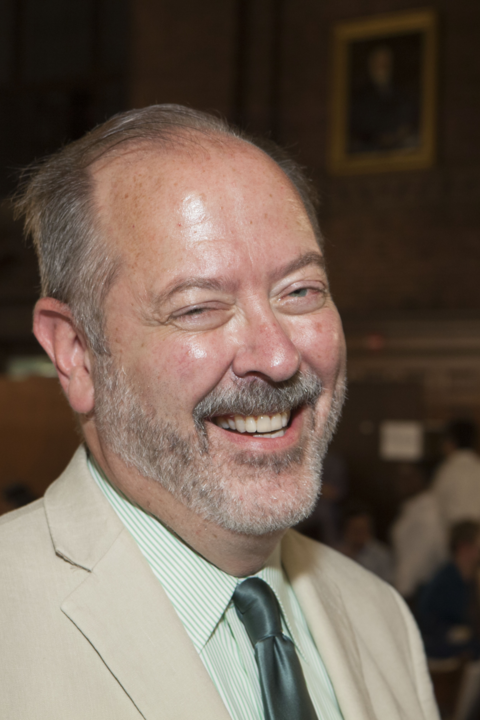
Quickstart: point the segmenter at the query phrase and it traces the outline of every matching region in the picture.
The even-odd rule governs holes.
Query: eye
[[[209,308],[199,307],[197,308],[193,308],[187,311],[183,314],[184,317],[187,316],[193,317],[191,316],[199,315],[207,311],[208,309]]]
[[[231,312],[230,308],[224,304],[215,302],[202,305],[187,307],[177,311],[170,316],[169,323],[181,329],[194,332],[213,329],[222,325],[230,319]]]
[[[290,296],[297,297],[306,297],[310,288],[300,288],[296,290],[295,290],[290,293]]]
[[[283,312],[287,314],[305,314],[315,312],[323,307],[328,296],[328,291],[323,283],[313,283],[310,285],[302,285],[292,289],[279,299],[280,306]]]

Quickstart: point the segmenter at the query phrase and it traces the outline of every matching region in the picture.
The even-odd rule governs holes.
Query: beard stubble
[[[322,428],[316,428],[314,408],[322,392],[321,380],[315,375],[299,373],[284,383],[270,384],[260,379],[238,379],[228,388],[215,388],[197,404],[193,412],[194,430],[183,434],[179,427],[159,415],[157,409],[144,398],[138,382],[118,366],[111,354],[97,357],[94,372],[95,394],[95,422],[100,438],[125,464],[147,478],[158,482],[177,499],[199,516],[232,532],[250,535],[262,535],[291,527],[310,514],[320,493],[322,461],[341,414],[344,396],[343,384],[334,394],[329,414]],[[226,452],[208,434],[206,418],[222,414],[260,415],[307,406],[306,429],[299,444],[295,448],[277,453]]]

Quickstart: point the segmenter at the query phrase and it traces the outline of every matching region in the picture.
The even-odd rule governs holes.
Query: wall
[[[39,353],[39,349],[31,334],[31,316],[33,304],[39,293],[39,281],[33,249],[23,241],[21,224],[13,222],[9,198],[17,187],[21,170],[34,161],[58,149],[63,144],[81,136],[95,125],[126,106],[126,79],[129,45],[129,0],[3,0],[0,4],[0,373],[4,368],[6,359],[13,354]]]
[[[62,472],[80,441],[73,415],[56,379],[42,378],[37,377],[14,380],[0,376],[0,455],[2,459],[0,466],[0,513],[13,509],[14,505],[6,501],[5,490],[17,484],[25,485],[33,497],[40,497],[50,483]]]
[[[331,30],[336,22],[372,14],[411,9],[425,6],[405,0],[242,0],[199,4],[189,0],[164,1],[138,0],[134,5],[135,25],[131,82],[133,104],[145,104],[156,101],[181,102],[207,109],[215,108],[254,131],[270,131],[295,151],[314,176],[323,196],[322,221],[328,241],[328,255],[332,287],[338,304],[345,316],[388,311],[403,312],[480,309],[480,284],[477,279],[480,256],[480,132],[480,55],[477,48],[480,31],[480,4],[475,0],[433,0],[429,4],[439,15],[439,68],[438,148],[436,166],[428,170],[342,178],[329,176],[326,167],[331,79]]]
[[[211,0],[207,3],[199,3],[192,0],[161,0],[137,0],[133,5],[131,76],[131,106],[138,107],[157,102],[180,103],[229,114],[233,100],[233,70],[235,59],[235,41],[236,23],[235,4],[234,0]]]

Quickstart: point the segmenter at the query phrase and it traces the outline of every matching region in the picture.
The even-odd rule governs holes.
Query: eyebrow
[[[224,290],[224,285],[217,279],[213,278],[197,277],[194,276],[179,282],[175,283],[162,292],[151,297],[150,302],[154,307],[158,308],[174,295],[189,289],[195,288],[219,291]],[[311,251],[302,255],[275,271],[272,278],[275,281],[312,264],[325,271],[325,260],[321,253]]]
[[[315,265],[325,272],[326,266],[324,256],[320,253],[315,251],[311,251],[301,255],[289,263],[276,270],[273,276],[274,281],[280,279],[290,274],[310,265]]]

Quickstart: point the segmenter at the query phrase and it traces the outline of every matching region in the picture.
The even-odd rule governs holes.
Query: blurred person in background
[[[480,520],[480,457],[474,450],[477,437],[477,428],[471,420],[454,420],[448,425],[443,450],[446,458],[437,471],[432,485],[432,489],[437,499],[444,527],[446,537],[448,537],[450,527],[455,523],[465,519]]]
[[[362,503],[353,503],[345,509],[342,538],[338,550],[356,562],[382,579],[389,583],[393,583],[393,560],[388,546],[376,539],[374,532],[374,525],[372,513],[367,505]]]
[[[451,529],[450,540],[451,560],[440,568],[430,582],[426,584],[420,596],[418,606],[418,619],[428,658],[440,659],[464,655],[473,659],[480,658],[480,640],[478,582],[478,570],[480,559],[480,523],[467,520],[455,524]]]
[[[399,515],[393,524],[391,534],[395,562],[394,581],[395,587],[409,603],[410,607],[414,608],[416,595],[422,585],[429,581],[436,571],[447,560],[447,551],[443,526],[436,497],[432,491],[427,488],[426,472],[418,465],[406,463],[399,466],[396,481],[397,494],[401,502]]]
[[[344,457],[338,454],[328,452],[324,460],[322,479],[322,492],[311,515],[296,526],[297,531],[334,548],[340,542],[341,504],[347,495],[348,487],[348,471],[346,462]]]

